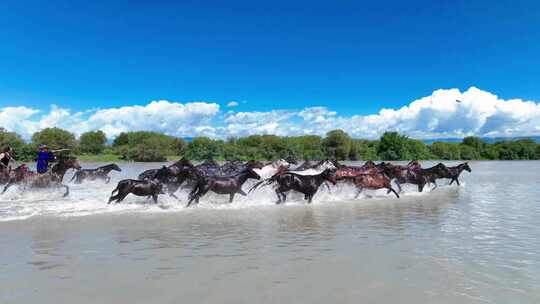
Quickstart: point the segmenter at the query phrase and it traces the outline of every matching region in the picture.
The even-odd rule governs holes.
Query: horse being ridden
[[[63,187],[67,190],[66,191],[63,196],[66,197],[69,193],[69,187],[62,183],[65,173],[70,169],[78,170],[82,168],[76,158],[60,158],[57,163],[53,166],[49,172],[42,174],[34,174],[26,170],[26,172],[18,176],[15,174],[4,188],[2,193],[6,192],[8,188],[15,184],[23,184],[23,189],[30,188],[40,188]],[[23,172],[23,168],[19,171]]]
[[[70,181],[75,180],[75,183],[78,184],[82,183],[86,179],[92,180],[100,179],[105,181],[105,183],[109,183],[111,178],[107,175],[112,171],[116,171],[121,172],[121,168],[116,164],[113,163],[93,169],[83,169],[79,170],[75,173]]]

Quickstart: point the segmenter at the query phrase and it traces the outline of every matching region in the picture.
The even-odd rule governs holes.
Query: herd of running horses
[[[422,191],[427,184],[437,188],[437,179],[450,179],[450,184],[455,182],[459,185],[459,176],[464,170],[472,172],[467,162],[449,168],[441,162],[431,168],[422,168],[418,161],[412,161],[405,165],[399,165],[383,162],[377,164],[370,160],[361,166],[344,165],[332,160],[325,160],[314,163],[307,161],[298,166],[294,161],[279,160],[265,164],[259,161],[230,161],[220,165],[211,159],[196,165],[189,160],[183,159],[168,166],[144,171],[135,179],[122,179],[111,193],[108,203],[121,201],[130,194],[152,198],[156,204],[160,194],[167,194],[178,199],[175,193],[182,187],[190,189],[187,206],[198,203],[201,197],[210,191],[219,194],[229,195],[229,202],[233,202],[235,194],[248,195],[242,188],[247,179],[259,180],[249,189],[248,193],[272,184],[276,185],[277,204],[284,203],[288,193],[292,190],[302,193],[309,204],[323,183],[329,188],[328,182],[334,185],[339,182],[351,183],[357,190],[356,198],[365,189],[386,189],[388,194],[392,192],[398,199],[402,184],[417,184],[418,191]],[[29,170],[25,164],[21,165],[7,174],[1,175],[0,184],[5,184],[2,194],[13,185],[20,185],[21,189],[38,188],[65,188],[64,196],[69,195],[69,187],[63,183],[64,176],[69,169],[77,170],[70,181],[81,183],[87,180],[102,180],[107,183],[110,181],[109,173],[114,170],[121,171],[119,165],[111,164],[93,169],[82,169],[76,158],[66,157],[58,160],[46,174],[37,174]],[[393,182],[397,187],[397,191],[392,187]]]

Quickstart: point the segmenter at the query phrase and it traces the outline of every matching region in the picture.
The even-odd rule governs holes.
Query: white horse
[[[333,170],[337,169],[337,168],[334,162],[330,160],[325,160],[316,164],[314,167],[298,171],[292,170],[290,172],[300,175],[316,175],[321,173],[327,169]]]
[[[279,168],[283,166],[284,167],[289,168],[291,164],[285,160],[284,159],[280,159],[278,160],[273,162],[266,165],[262,168],[261,169],[255,168],[253,169],[263,180],[271,177],[276,173]]]

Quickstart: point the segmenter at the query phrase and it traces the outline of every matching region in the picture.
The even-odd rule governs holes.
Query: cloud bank
[[[48,112],[26,107],[9,107],[0,108],[0,126],[18,133],[27,139],[33,133],[47,127],[60,127],[71,131],[79,135],[85,131],[101,129],[111,138],[124,131],[151,130],[182,137],[205,136],[220,138],[258,134],[295,135],[315,134],[322,135],[333,129],[343,129],[355,138],[376,138],[386,131],[399,131],[412,137],[425,139],[447,137],[460,137],[472,135],[483,136],[519,136],[540,135],[540,103],[518,99],[504,100],[491,93],[472,87],[464,92],[454,89],[434,91],[431,96],[427,96],[414,101],[398,109],[381,109],[377,114],[345,116],[325,107],[312,107],[296,110],[276,110],[261,112],[242,112],[230,111],[223,113],[218,104],[209,102],[194,102],[182,103],[163,100],[153,101],[143,106],[129,106],[76,112],[52,105]]]

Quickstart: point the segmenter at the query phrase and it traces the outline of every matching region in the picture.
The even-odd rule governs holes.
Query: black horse
[[[196,176],[197,183],[189,195],[189,200],[187,206],[188,208],[194,200],[198,204],[201,197],[205,195],[209,190],[219,194],[229,194],[229,201],[231,204],[236,193],[243,195],[248,195],[242,190],[242,186],[249,178],[256,179],[260,179],[260,176],[250,168],[246,168],[242,171],[232,176],[201,176],[200,174]]]
[[[447,173],[440,178],[446,178],[451,179],[450,184],[450,185],[455,181],[459,187],[460,183],[458,179],[463,170],[470,172],[472,171],[467,162],[451,167],[447,167]]]
[[[168,167],[164,166],[160,169],[155,169],[155,174],[153,174],[152,179],[156,179],[165,185],[166,191],[169,195],[177,199],[179,198],[175,194],[184,182],[190,179],[198,180],[197,176],[200,176],[194,171],[196,171],[192,163],[186,160],[182,160]]]
[[[246,169],[253,169],[255,168],[260,169],[264,167],[264,165],[262,162],[254,160],[250,160],[244,163],[244,162],[238,160],[235,160],[227,162],[220,167],[220,170],[219,175],[224,176],[232,175],[240,172]]]
[[[151,196],[155,204],[157,204],[158,195],[163,193],[163,185],[157,180],[140,180],[126,179],[119,182],[116,188],[111,192],[111,196],[109,199],[108,204],[116,200],[116,203],[121,202],[125,197],[131,193],[137,196]],[[115,191],[117,193],[115,196]]]
[[[311,203],[314,196],[323,182],[328,181],[335,185],[336,181],[335,177],[334,170],[330,169],[325,169],[323,172],[315,175],[300,175],[293,172],[288,172],[277,174],[268,180],[263,186],[268,185],[274,182],[278,183],[278,187],[275,191],[278,198],[277,204],[284,203],[286,200],[286,193],[293,190],[304,194],[304,199]],[[250,191],[255,189],[258,185],[255,185]]]
[[[121,168],[116,164],[113,163],[93,169],[82,169],[77,171],[72,177],[71,181],[75,180],[75,183],[78,184],[82,183],[85,179],[94,180],[98,179],[103,180],[107,183],[109,183],[111,178],[107,175],[112,171],[116,171],[121,172]]]

